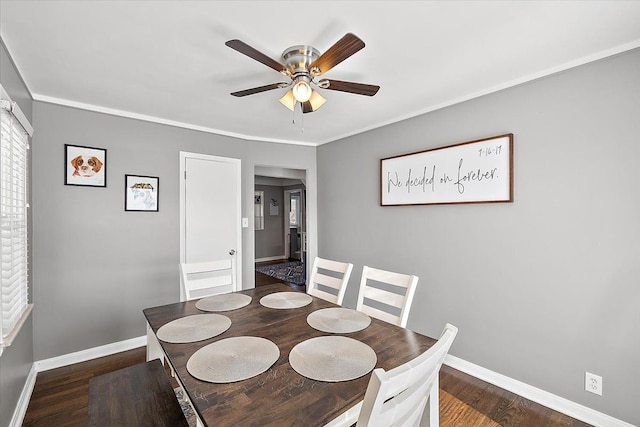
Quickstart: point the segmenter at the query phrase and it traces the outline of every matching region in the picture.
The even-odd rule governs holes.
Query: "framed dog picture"
[[[158,202],[159,188],[159,178],[155,177],[134,175],[125,175],[125,211],[141,211],[158,212],[159,208]]]
[[[106,149],[97,148],[65,144],[65,185],[87,186],[100,187],[106,187],[106,181],[107,153]]]

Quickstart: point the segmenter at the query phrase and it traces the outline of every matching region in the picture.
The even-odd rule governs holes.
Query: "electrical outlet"
[[[592,393],[602,396],[602,384],[603,380],[602,377],[585,371],[585,390]]]

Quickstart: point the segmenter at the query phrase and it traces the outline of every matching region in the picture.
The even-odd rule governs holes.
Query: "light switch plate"
[[[248,218],[242,218],[242,228],[248,228],[249,224]]]

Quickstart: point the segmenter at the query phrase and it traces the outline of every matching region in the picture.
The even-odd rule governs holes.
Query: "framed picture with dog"
[[[158,212],[159,178],[157,177],[134,175],[125,175],[125,211],[141,211]]]
[[[106,149],[65,144],[65,185],[87,186],[100,187],[106,187],[106,181],[107,153]]]

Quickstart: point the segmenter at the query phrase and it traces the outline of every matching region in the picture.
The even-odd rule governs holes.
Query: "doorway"
[[[295,286],[304,286],[306,281],[306,226],[307,220],[305,199],[306,195],[306,171],[304,170],[256,166],[254,172],[254,204],[254,210],[256,217],[254,231],[256,274],[256,285],[267,282],[271,279],[262,275],[265,271],[270,277]]]

